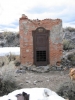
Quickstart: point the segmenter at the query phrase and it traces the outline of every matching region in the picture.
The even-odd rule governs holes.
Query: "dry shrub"
[[[16,88],[17,90],[17,86],[14,80],[12,83],[11,81],[7,79],[8,80],[1,80],[0,85],[0,96],[7,94],[15,90]]]
[[[3,57],[2,55],[0,58],[0,67],[1,67],[9,63],[9,61],[7,57],[5,56]]]
[[[72,65],[75,66],[75,53],[71,53],[73,54],[69,54],[67,58],[69,59],[67,60],[70,60]]]
[[[14,69],[11,65],[11,69],[9,66],[4,66],[6,67],[2,67],[0,70],[1,70],[0,83],[0,96],[7,94],[15,90],[16,89],[21,88],[17,85],[14,75]]]
[[[4,61],[0,60],[0,66],[1,68],[4,64]]]
[[[75,53],[70,54],[68,56],[68,60],[73,61],[75,61]]]
[[[16,36],[18,39],[20,37],[19,33],[17,33]]]
[[[60,86],[60,87],[57,91],[58,94],[63,97],[67,99],[68,97],[68,100],[75,100],[75,82],[74,84],[71,80],[71,82],[66,82]]]
[[[64,39],[63,42],[63,50],[69,50],[74,48],[74,47],[70,42],[69,40]]]
[[[75,28],[72,27],[68,27],[65,29],[71,32],[75,32]]]
[[[14,64],[16,65],[14,66],[18,66],[22,63],[19,62],[21,61],[15,60]]]
[[[4,44],[3,41],[1,44],[0,42],[0,44],[3,48]]]
[[[15,55],[11,53],[9,54],[11,55],[7,55],[7,56],[9,60],[10,61],[14,61],[15,66],[19,66],[20,64],[20,56],[19,55]]]
[[[9,61],[13,61],[16,60],[16,55],[15,55],[11,53],[8,55],[7,56]]]
[[[18,55],[17,54],[15,61],[14,62],[15,66],[19,66],[21,64],[20,60],[20,56]]]

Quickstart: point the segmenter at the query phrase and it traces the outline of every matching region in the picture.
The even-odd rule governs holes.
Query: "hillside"
[[[0,47],[19,47],[19,34],[18,33],[8,32],[2,32],[4,33],[0,33]]]
[[[7,32],[2,32],[4,33],[0,33],[0,47],[19,47],[20,46],[19,39],[19,33]],[[69,43],[67,44],[70,49],[73,48],[75,48],[75,28],[68,27],[64,29],[63,30],[63,42],[65,42]],[[66,40],[67,41],[65,41],[65,40]]]

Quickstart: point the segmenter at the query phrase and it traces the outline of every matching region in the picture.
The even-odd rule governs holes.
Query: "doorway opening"
[[[45,29],[46,28],[40,27],[36,29],[37,30],[32,31],[33,37],[33,52],[34,64],[37,66],[47,66],[45,65],[49,64],[49,35],[50,31]]]

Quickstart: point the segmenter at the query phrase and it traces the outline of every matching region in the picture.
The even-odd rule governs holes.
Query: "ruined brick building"
[[[62,20],[60,19],[51,19],[37,20],[39,19],[35,20],[32,20],[28,19],[28,17],[23,14],[21,18],[19,20],[19,25],[20,41],[20,54],[21,64],[24,65],[32,65],[41,66],[45,66],[49,64],[50,65],[55,65],[59,63],[61,61],[63,49],[62,42]]]

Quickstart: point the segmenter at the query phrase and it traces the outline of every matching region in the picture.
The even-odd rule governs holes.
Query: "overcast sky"
[[[19,31],[18,25],[19,27],[19,19],[23,13],[24,14],[27,16],[28,16],[29,19],[41,19],[50,18],[54,19],[58,18],[62,19],[63,23],[63,27],[74,27],[75,29],[75,0],[0,0],[0,30],[11,31]]]

